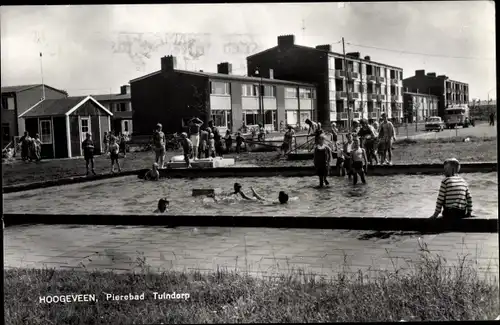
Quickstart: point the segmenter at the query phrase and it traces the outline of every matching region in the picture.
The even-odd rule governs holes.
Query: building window
[[[15,108],[15,102],[14,97],[8,97],[4,96],[6,97],[2,97],[2,101],[1,104],[3,109],[10,110],[14,110]]]
[[[248,112],[250,113],[245,113],[243,114],[245,125],[257,125],[259,120],[259,114],[255,113],[251,112],[253,113]]]
[[[109,108],[110,112],[114,113],[115,111],[115,105],[114,103],[110,103],[109,106]]]
[[[2,123],[2,138],[3,144],[4,146],[11,141],[10,130],[9,124],[7,123]]]
[[[211,94],[218,95],[228,95],[230,94],[229,87],[229,83],[221,82],[211,82]]]
[[[128,121],[124,121],[124,132],[129,132],[129,123]]]
[[[285,98],[297,98],[297,90],[296,88],[292,88],[288,87],[286,88],[285,89]]]
[[[52,144],[52,130],[51,121],[49,120],[41,120],[40,123],[40,141],[44,144]]]
[[[212,110],[212,120],[214,124],[214,126],[219,127],[227,127],[227,123],[228,111],[222,110]]]
[[[342,79],[335,79],[335,87],[336,91],[345,91],[344,87],[344,83]]]
[[[390,79],[396,79],[395,72],[393,69],[390,69]]]
[[[118,111],[121,112],[125,112],[126,110],[126,104],[124,103],[119,103],[118,106]]]
[[[267,110],[269,111],[265,111],[265,124],[268,125],[274,125],[276,120],[276,111],[275,111]]]
[[[344,62],[342,58],[334,58],[334,63],[336,71],[337,70],[344,70]]]
[[[259,87],[258,85],[248,84],[243,84],[242,87],[242,95],[245,96],[251,97],[255,97],[259,96]]]
[[[329,70],[335,70],[336,68],[336,64],[335,66],[336,61],[334,60],[336,60],[333,56],[329,56],[328,59]]]
[[[268,85],[264,86],[264,97],[276,97],[276,86],[271,85]]]
[[[307,119],[311,119],[312,118],[311,113],[312,112],[300,112],[300,122],[301,124],[305,124],[305,122]]]
[[[299,91],[299,95],[301,99],[311,99],[312,96],[311,91],[312,90],[308,89],[300,88]]]

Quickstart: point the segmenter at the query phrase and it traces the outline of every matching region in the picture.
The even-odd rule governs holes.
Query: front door
[[[80,142],[83,142],[86,138],[86,134],[91,132],[90,118],[88,117],[81,117],[80,120]]]

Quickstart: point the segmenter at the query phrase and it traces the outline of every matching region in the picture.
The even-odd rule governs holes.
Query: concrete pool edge
[[[162,178],[227,178],[232,177],[236,178],[251,177],[272,177],[276,176],[285,177],[310,177],[315,176],[315,168],[312,166],[285,166],[281,167],[228,167],[205,169],[164,169],[159,171]],[[24,184],[4,186],[2,189],[4,194],[57,186],[73,184],[126,176],[137,175],[140,179],[146,173],[148,169],[141,169],[137,170],[126,171],[118,174],[105,174],[94,176],[78,176],[47,181]],[[439,175],[443,173],[443,168],[442,164],[413,164],[411,165],[375,166],[368,169],[368,176],[384,176],[404,174],[409,175]],[[461,173],[469,173],[480,172],[484,173],[493,172],[497,172],[497,162],[475,162],[461,164]],[[335,174],[335,167],[332,167],[333,174]]]
[[[498,219],[473,218],[450,221],[446,221],[442,219],[416,218],[343,217],[259,216],[199,215],[60,215],[23,214],[4,214],[4,222],[6,227],[18,225],[40,224],[53,225],[57,224],[74,225],[143,226],[192,227],[252,227],[275,228],[322,229],[339,229],[385,231],[409,231],[432,232],[459,232],[496,233],[498,228]]]

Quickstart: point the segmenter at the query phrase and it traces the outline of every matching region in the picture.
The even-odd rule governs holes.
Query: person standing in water
[[[327,177],[329,173],[331,159],[332,157],[332,151],[330,147],[325,144],[325,139],[324,135],[320,135],[318,139],[318,143],[315,147],[314,152],[314,165],[316,169],[317,174],[319,178],[320,182],[319,186],[322,187],[325,185],[328,186],[329,184]]]
[[[153,212],[156,214],[162,214],[166,212],[168,212],[169,205],[169,201],[165,198],[161,198],[158,202],[158,204],[157,209]]]
[[[195,154],[194,151],[192,142],[188,138],[187,133],[183,132],[181,135],[181,138],[180,143],[183,150],[184,159],[187,165],[187,168],[191,168],[190,157],[193,154]]]
[[[445,178],[442,180],[436,204],[436,208],[434,213],[430,218],[437,218],[442,209],[443,218],[450,219],[458,219],[471,217],[472,211],[472,199],[467,182],[457,173],[460,171],[460,164],[458,160],[454,158],[451,159],[447,159],[444,163],[444,170]]]
[[[203,121],[196,117],[193,117],[189,122],[188,124],[189,128],[189,135],[191,142],[193,146],[193,151],[194,153],[193,160],[197,160],[198,152],[200,144],[200,131],[202,124],[203,126]]]
[[[359,140],[356,136],[353,141],[353,146],[351,154],[353,174],[353,185],[356,185],[358,181],[358,175],[359,175],[363,184],[367,184],[366,183],[365,175],[368,161],[367,157],[366,150],[360,146]]]
[[[339,175],[343,177],[347,174],[349,179],[351,179],[352,173],[351,165],[352,167],[351,155],[353,143],[352,138],[352,134],[347,132],[346,136],[346,140],[343,144],[338,154],[337,161],[337,168]]]
[[[150,170],[145,174],[144,178],[145,180],[158,181],[160,176],[158,168],[159,167],[157,163],[154,163],[151,170]]]
[[[158,165],[159,163],[160,168],[164,168],[165,150],[166,146],[165,148],[166,140],[165,135],[162,131],[162,124],[158,123],[156,129],[156,130],[153,136],[153,148],[155,152],[155,161]],[[113,136],[110,140],[111,143],[114,139],[114,137]]]

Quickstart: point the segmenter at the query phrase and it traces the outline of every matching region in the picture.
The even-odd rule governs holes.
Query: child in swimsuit
[[[111,170],[112,173],[116,172],[114,168],[115,162],[118,167],[118,172],[121,172],[121,169],[118,158],[119,158],[119,146],[115,137],[113,137],[112,139],[111,137],[110,148]]]
[[[145,176],[145,179],[148,180],[158,181],[159,179],[160,173],[159,175],[158,167],[159,167],[158,163],[154,163],[151,170],[148,171]]]
[[[183,132],[181,135],[181,139],[180,142],[183,149],[183,151],[184,159],[187,165],[187,168],[191,168],[190,160],[190,156],[193,151],[193,145],[191,141],[187,137],[187,133]]]
[[[329,184],[327,177],[329,173],[330,163],[332,155],[332,151],[329,146],[325,145],[325,139],[324,135],[318,136],[318,143],[315,147],[314,154],[314,165],[316,168],[317,174],[319,178],[320,182],[320,187],[322,187]]]
[[[359,140],[356,136],[353,142],[353,150],[351,153],[353,173],[353,184],[356,185],[358,180],[358,175],[359,175],[363,184],[366,184],[365,175],[367,163],[368,162],[367,155],[365,149],[360,147]]]
[[[345,142],[344,143],[338,155],[337,162],[337,168],[340,176],[344,177],[347,173],[349,179],[351,179],[352,173],[351,165],[352,165],[351,157],[352,145],[353,147],[352,134],[347,132],[346,137],[347,141]]]
[[[289,196],[286,192],[282,191],[279,192],[278,197],[278,201],[276,202],[271,200],[267,200],[267,199],[261,196],[255,191],[253,187],[251,187],[252,192],[254,196],[257,200],[264,201],[270,201],[277,204],[287,204],[289,200]]]
[[[240,153],[241,146],[244,141],[243,137],[242,137],[240,132],[237,133],[236,142],[236,153]]]

